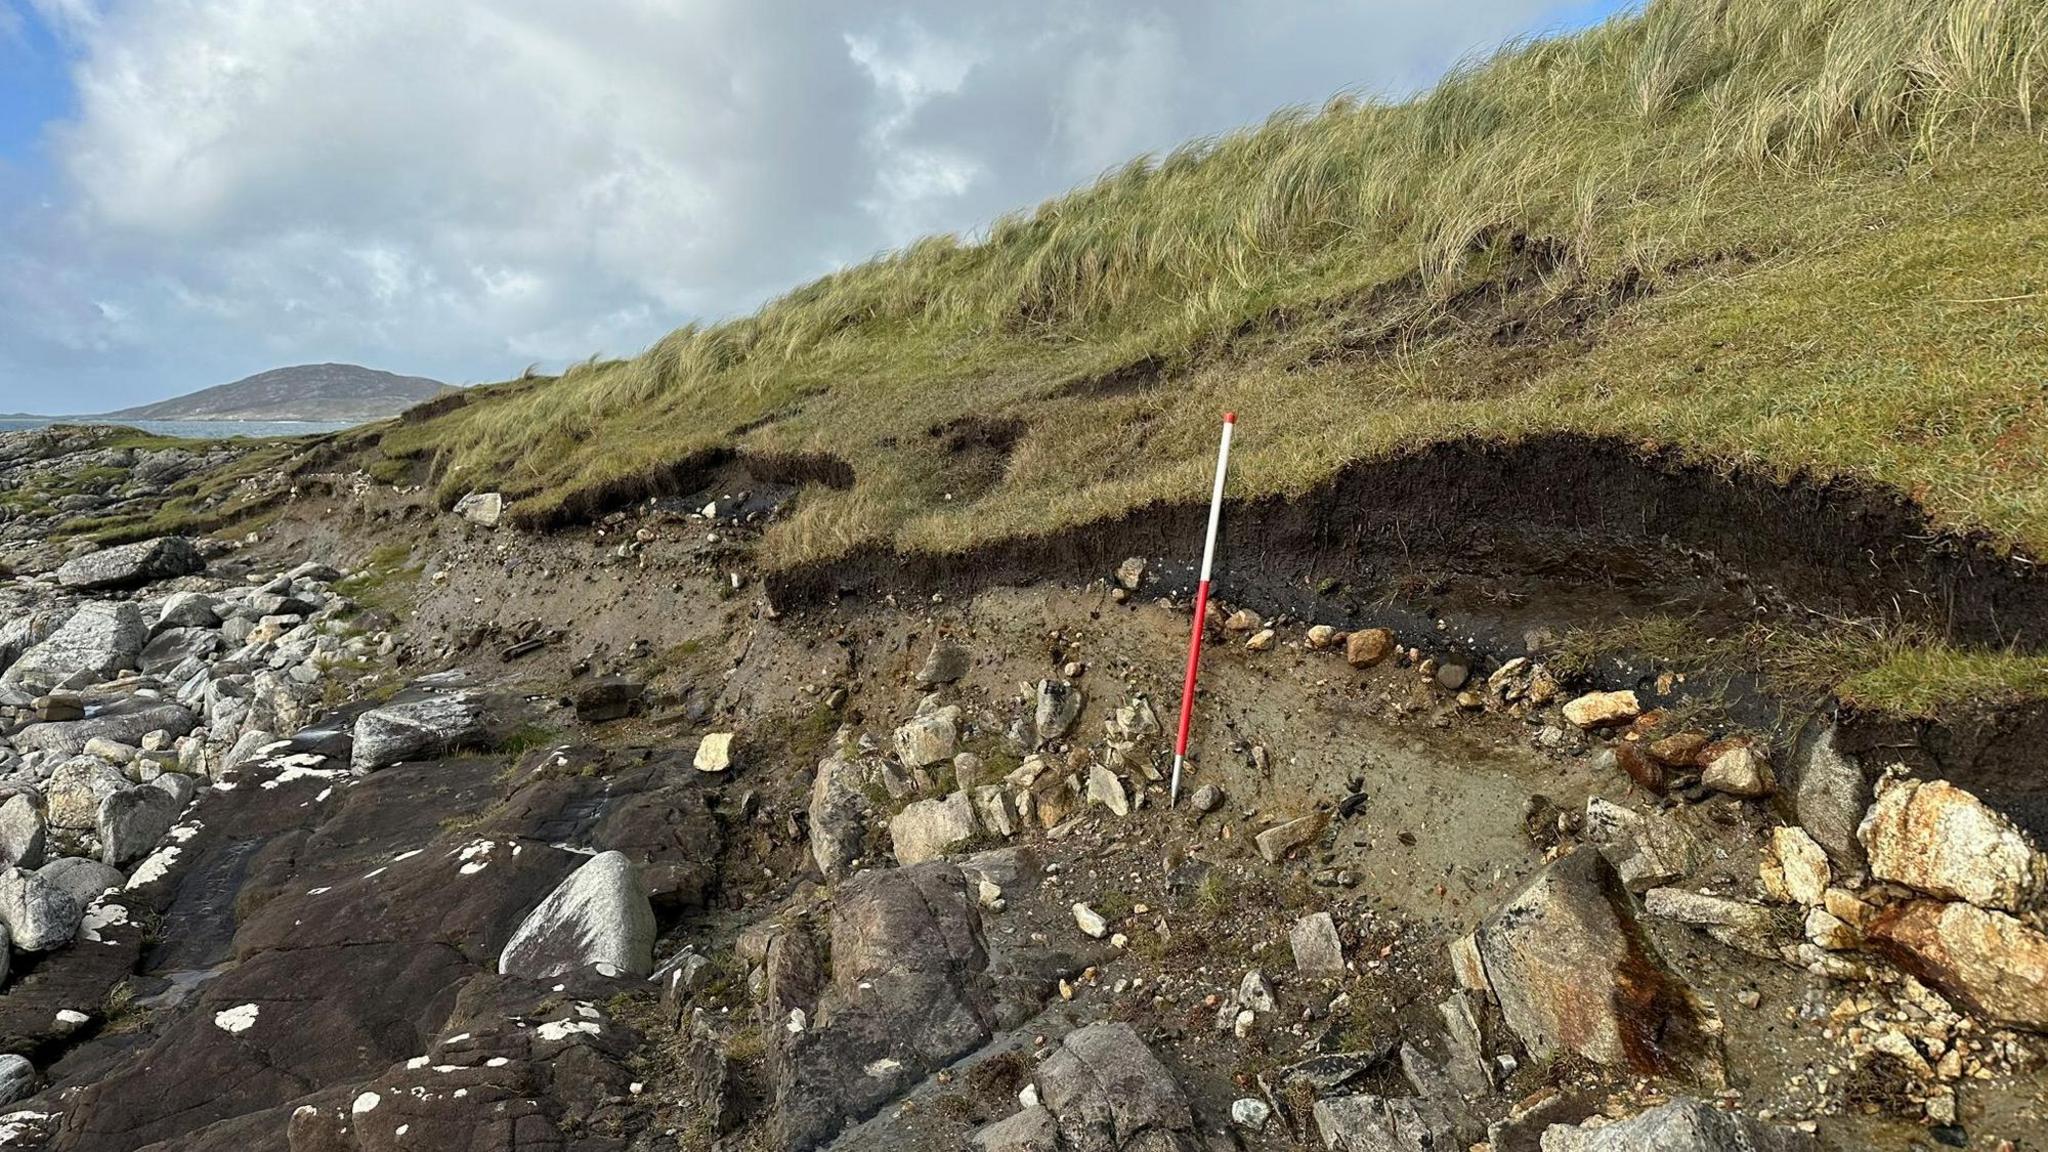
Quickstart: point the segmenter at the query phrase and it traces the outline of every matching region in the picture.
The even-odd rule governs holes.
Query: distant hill
[[[450,385],[428,378],[398,375],[349,364],[329,363],[278,368],[172,399],[104,414],[102,418],[128,420],[368,421],[386,418],[451,389]]]

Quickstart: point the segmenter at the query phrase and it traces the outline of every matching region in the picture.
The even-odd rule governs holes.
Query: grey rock
[[[652,907],[635,865],[622,852],[610,851],[595,856],[562,881],[554,891],[525,918],[506,945],[499,959],[499,973],[533,979],[553,979],[593,965],[605,965],[621,974],[644,977],[652,973],[656,924]]]
[[[196,783],[192,777],[180,771],[166,771],[150,781],[147,786],[164,792],[172,798],[177,810],[181,812],[186,804],[190,802],[196,790]]]
[[[473,492],[461,498],[454,507],[455,514],[479,526],[495,528],[502,522],[505,505],[504,498],[498,492]]]
[[[1216,784],[1204,784],[1194,792],[1190,799],[1190,803],[1197,812],[1204,814],[1213,813],[1222,806],[1226,798],[1224,791]]]
[[[65,587],[91,591],[136,588],[158,580],[168,579],[203,571],[205,562],[191,542],[178,536],[158,539],[113,547],[75,558],[57,569],[56,578]]]
[[[180,807],[172,794],[162,789],[146,786],[116,792],[102,799],[96,817],[96,829],[102,845],[102,861],[108,865],[122,867],[151,853],[175,822]]]
[[[1034,717],[1035,731],[1040,744],[1056,740],[1067,734],[1077,721],[1085,702],[1085,692],[1071,682],[1048,680],[1039,681]]]
[[[971,654],[964,646],[950,639],[942,638],[934,643],[915,679],[920,686],[930,686],[955,682],[964,677],[970,669],[972,660]]]
[[[174,628],[161,632],[145,646],[138,658],[138,667],[146,674],[158,674],[178,666],[189,659],[209,659],[217,653],[221,644],[219,633],[210,628],[194,627],[190,628]]]
[[[67,892],[33,873],[16,868],[0,871],[0,924],[5,926],[15,948],[27,952],[44,951],[69,944],[76,936],[83,917],[84,907]]]
[[[1324,1148],[1336,1152],[1425,1152],[1462,1147],[1454,1119],[1442,1105],[1422,1098],[1386,1098],[1369,1095],[1351,1095],[1317,1100],[1313,1107],[1313,1117]]]
[[[938,858],[973,838],[976,830],[971,800],[964,792],[955,792],[944,798],[919,801],[907,806],[889,822],[894,854],[899,864],[907,866]]]
[[[587,723],[603,723],[628,717],[638,707],[645,694],[645,684],[638,680],[625,677],[604,677],[580,688],[574,696],[573,703],[578,720]]]
[[[133,668],[146,642],[148,629],[135,605],[124,602],[91,602],[80,607],[61,627],[23,653],[3,675],[6,683],[37,692],[88,686],[109,679],[117,672]]]
[[[987,1043],[1001,1016],[975,900],[960,869],[946,862],[933,862],[906,868],[866,870],[846,881],[836,893],[830,919],[829,981],[776,978],[766,1003],[782,1052],[775,1089],[781,1148],[802,1149],[822,1144],[850,1118],[869,1116],[928,1075]],[[801,1007],[809,1023],[798,1025],[790,1014]],[[777,969],[776,946],[766,959],[766,969]],[[785,964],[783,972],[801,977],[799,970]]]
[[[836,756],[820,761],[811,793],[809,808],[810,841],[813,858],[822,875],[829,880],[844,876],[853,862],[866,852],[866,802],[860,790],[859,769]]]
[[[359,772],[373,771],[410,759],[440,754],[481,740],[486,734],[486,724],[480,702],[468,692],[437,694],[373,709],[358,718],[353,730],[352,766]]]
[[[0,1056],[0,1106],[6,1106],[27,1098],[33,1093],[36,1075],[33,1065],[23,1056],[8,1054]],[[4,941],[0,941],[0,951],[4,951]],[[4,980],[4,970],[0,970],[0,980]]]
[[[67,893],[83,908],[87,908],[109,889],[120,889],[126,880],[122,871],[97,861],[81,857],[60,857],[43,865],[36,873],[39,878]]]
[[[1798,823],[1820,844],[1833,862],[1846,872],[1859,871],[1865,864],[1864,848],[1857,836],[1858,827],[1873,800],[1871,783],[1857,759],[1838,750],[1836,729],[1831,725],[1815,725],[1801,735],[1790,766],[1792,804]]]
[[[976,1132],[970,1142],[971,1152],[1060,1152],[1057,1123],[1051,1112],[1042,1105],[1033,1105],[1008,1118],[985,1127]]]
[[[1777,917],[1772,910],[1761,905],[1673,888],[1656,888],[1644,894],[1644,908],[1649,915],[1672,920],[1699,928],[1729,946],[1766,959],[1779,959],[1780,949],[1776,939]]]
[[[46,824],[42,813],[29,794],[17,794],[0,804],[0,868],[9,866],[33,869],[41,865],[46,843]]]
[[[1599,1127],[1553,1125],[1541,1136],[1541,1152],[1810,1152],[1821,1147],[1815,1137],[1788,1127],[1766,1125],[1739,1115],[1727,1113],[1696,1100],[1682,1098],[1623,1121]]]
[[[1297,970],[1307,975],[1340,975],[1346,970],[1341,941],[1331,915],[1327,912],[1318,912],[1300,918],[1290,932],[1290,943]]]
[[[957,721],[960,713],[958,708],[951,706],[914,718],[894,731],[894,741],[899,757],[905,766],[913,769],[949,760],[954,756],[958,738]]]
[[[1202,1147],[1185,1094],[1170,1072],[1126,1023],[1105,1021],[1070,1032],[1057,1050],[1039,1064],[1034,1077],[1043,1104],[1053,1115],[1066,1148],[1166,1152],[1195,1152]]]
[[[181,628],[198,628],[217,629],[221,622],[213,596],[198,592],[177,592],[168,597],[160,610],[157,627],[160,631]]]

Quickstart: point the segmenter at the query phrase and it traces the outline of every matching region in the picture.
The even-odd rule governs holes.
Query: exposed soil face
[[[1350,585],[1355,599],[1376,599],[1432,572],[1644,592],[1644,600],[1726,615],[1782,606],[1843,616],[1895,617],[1931,625],[1958,643],[2036,649],[2048,643],[2048,583],[2025,558],[2003,558],[1985,540],[1941,534],[1906,496],[1844,482],[1778,481],[1746,469],[1720,470],[1612,441],[1554,435],[1505,445],[1467,440],[1349,468],[1334,481],[1298,499],[1262,498],[1229,506],[1219,543],[1218,583],[1248,600],[1303,601],[1299,591],[1329,580]],[[1178,556],[1200,537],[1206,506],[1153,506],[1114,521],[948,556],[862,555],[770,577],[779,600],[797,607],[842,593],[977,587],[1097,574],[1127,555]]]

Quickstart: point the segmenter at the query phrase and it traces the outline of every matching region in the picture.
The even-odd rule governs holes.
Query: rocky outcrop
[[[653,910],[635,867],[622,852],[612,851],[596,855],[568,877],[520,923],[498,958],[499,973],[544,981],[591,966],[607,973],[647,977],[654,969],[652,950],[657,930]]]
[[[1508,1025],[1537,1059],[1567,1052],[1612,1069],[1712,1084],[1721,1080],[1719,1056],[1699,1006],[1685,982],[1666,967],[1638,923],[1633,899],[1612,866],[1598,853],[1583,848],[1552,863],[1479,927],[1476,940],[1491,985]]]
[[[775,1094],[783,1147],[813,1148],[850,1119],[863,1119],[927,1074],[987,1042],[996,1024],[997,992],[987,973],[988,961],[977,903],[959,867],[937,861],[899,869],[862,872],[841,887],[831,914],[830,979],[811,1011],[791,1005],[769,1021],[781,1040]]]

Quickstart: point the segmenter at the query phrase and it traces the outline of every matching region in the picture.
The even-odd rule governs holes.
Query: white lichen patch
[[[460,875],[473,875],[485,869],[489,862],[488,857],[497,845],[491,839],[476,840],[450,854],[462,861],[459,871]]]
[[[259,1013],[259,1006],[255,1004],[244,1004],[216,1013],[213,1019],[216,1027],[232,1034],[247,1031],[255,1022]]]
[[[405,1065],[408,1070],[417,1070],[426,1067],[428,1063],[428,1057],[423,1055],[409,1059]]]
[[[501,1056],[489,1058],[486,1062],[486,1067],[496,1068],[504,1066],[509,1063],[509,1059]]]
[[[308,896],[316,896],[324,894],[332,889],[329,887],[323,886],[310,889],[306,892]]]
[[[0,1146],[14,1145],[26,1138],[39,1136],[44,1122],[54,1119],[56,1114],[21,1110],[0,1115]]]
[[[314,802],[317,803],[323,802],[332,795],[333,789],[331,786],[324,789],[314,797]]]
[[[877,1079],[889,1077],[903,1067],[902,1062],[889,1058],[882,1058],[869,1063],[865,1066],[864,1071],[868,1077]]]
[[[386,867],[379,867],[363,875],[362,878],[366,880],[375,878],[386,871]]]
[[[101,930],[128,923],[128,910],[124,905],[100,901],[94,903],[86,912],[81,923],[81,934],[86,941],[112,944],[118,942],[102,939]]]
[[[327,761],[324,757],[308,753],[299,753],[270,762],[280,769],[275,776],[262,782],[259,786],[266,790],[272,790],[282,785],[304,779],[332,780],[344,774],[343,770],[322,768]]]
[[[560,1041],[577,1034],[598,1035],[602,1029],[601,1024],[587,1020],[560,1020],[543,1024],[536,1029],[535,1034],[540,1040],[552,1042]]]
[[[351,1106],[351,1113],[355,1115],[362,1115],[372,1111],[382,1102],[379,1094],[374,1092],[363,1092],[356,1097]]]
[[[393,857],[393,863],[401,862],[421,854],[422,849],[414,849],[399,854]]]
[[[180,844],[190,841],[204,828],[203,822],[193,821],[174,826],[167,834],[167,838]]]
[[[146,886],[164,877],[183,851],[176,845],[167,845],[150,854],[132,873],[124,887],[131,891]]]

